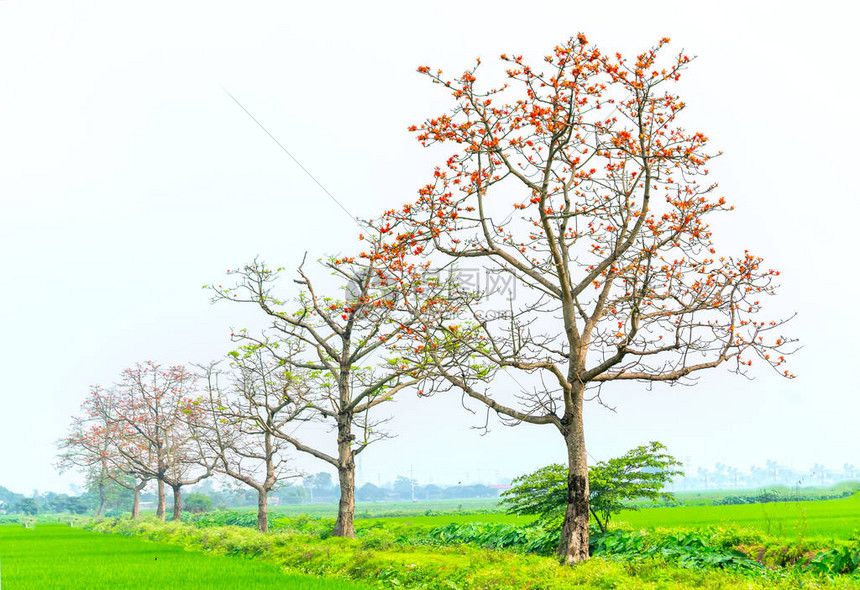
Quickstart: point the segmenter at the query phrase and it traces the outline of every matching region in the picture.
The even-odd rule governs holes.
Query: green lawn
[[[368,586],[342,580],[331,580],[285,573],[274,564],[237,557],[208,555],[198,552],[189,552],[178,546],[151,542],[115,535],[105,535],[57,524],[51,525],[38,525],[33,529],[10,525],[0,526],[0,578],[3,590],[68,590],[166,588],[213,589],[236,588],[251,589],[354,590],[370,589]]]
[[[794,539],[800,535],[808,539],[847,539],[860,531],[860,494],[845,499],[802,502],[782,502],[721,506],[688,506],[660,508],[648,508],[637,511],[624,511],[615,518],[616,524],[625,523],[637,528],[671,527],[698,527],[714,525],[732,525],[755,528],[780,537]]]

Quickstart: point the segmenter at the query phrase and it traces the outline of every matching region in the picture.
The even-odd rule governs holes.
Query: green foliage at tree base
[[[684,473],[678,469],[682,464],[666,452],[666,446],[652,440],[648,445],[638,446],[620,457],[598,462],[589,468],[590,509],[594,522],[602,531],[606,531],[610,518],[623,509],[636,509],[629,501],[639,499],[672,501],[672,495],[663,491],[672,478]],[[508,507],[508,512],[537,515],[542,526],[548,529],[560,528],[568,502],[567,481],[568,469],[560,464],[553,464],[513,480],[514,486],[502,494],[503,501]]]

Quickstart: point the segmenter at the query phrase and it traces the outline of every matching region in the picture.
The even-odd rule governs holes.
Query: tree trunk
[[[336,536],[354,538],[355,488],[354,478],[355,474],[355,463],[353,451],[351,444],[353,439],[351,432],[351,415],[347,419],[343,419],[339,425],[338,448],[338,476],[340,488],[340,497],[337,520],[332,535]]]
[[[165,520],[166,505],[165,496],[165,485],[163,480],[159,479],[157,483],[157,490],[158,500],[157,511],[156,515],[159,520]]]
[[[262,488],[258,489],[258,530],[262,532],[268,532],[268,491]]]
[[[100,481],[98,485],[99,495],[99,503],[98,507],[96,511],[96,517],[102,517],[105,513],[107,501],[106,489],[106,485],[104,481]]]
[[[568,502],[562,529],[561,539],[557,550],[557,554],[562,563],[569,565],[575,563],[588,560],[589,556],[589,492],[588,471],[582,412],[582,393],[574,393],[574,410],[565,421],[565,427],[562,433],[565,439],[568,456]]]
[[[140,490],[137,486],[133,490],[133,500],[132,511],[131,516],[132,520],[138,520],[140,513]]]
[[[173,514],[172,521],[180,521],[181,519],[182,507],[181,502],[182,498],[181,491],[181,485],[176,485],[172,486],[173,491]]]

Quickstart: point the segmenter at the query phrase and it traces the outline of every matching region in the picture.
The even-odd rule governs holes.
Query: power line
[[[279,146],[281,150],[289,156],[335,203],[360,227],[354,215],[353,215],[301,164],[262,124],[259,120],[254,117],[227,89],[222,87],[224,91],[261,129]]]

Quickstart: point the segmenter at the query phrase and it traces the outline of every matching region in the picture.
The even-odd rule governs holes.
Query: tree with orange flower
[[[125,369],[119,382],[109,390],[94,387],[93,400],[106,424],[105,432],[109,437],[111,454],[126,473],[133,474],[142,482],[156,480],[158,502],[155,516],[164,521],[166,510],[165,486],[171,487],[174,501],[173,520],[180,520],[182,507],[181,496],[182,487],[200,482],[212,474],[213,458],[203,453],[200,444],[195,440],[189,424],[193,417],[191,403],[199,394],[196,384],[196,376],[182,365],[165,367],[151,360]]]
[[[114,430],[117,426],[115,409],[116,399],[114,391],[106,390],[98,386],[92,386],[89,395],[81,405],[81,415],[73,416],[67,435],[56,443],[59,451],[58,466],[61,471],[77,469],[83,472],[91,485],[95,486],[99,494],[99,504],[96,510],[96,517],[103,516],[106,507],[108,486],[112,483],[129,490],[133,493],[131,512],[132,520],[139,517],[140,494],[149,482],[149,477],[138,475],[123,459],[116,446],[118,433]]]
[[[584,403],[614,381],[685,383],[703,370],[725,365],[744,375],[758,358],[784,376],[793,377],[783,366],[793,340],[781,334],[784,320],[763,317],[763,300],[776,292],[778,272],[763,266],[763,259],[749,252],[738,255],[718,254],[707,219],[732,209],[707,179],[710,158],[707,136],[680,126],[685,105],[672,90],[691,60],[683,53],[665,57],[666,38],[631,61],[618,54],[604,54],[580,34],[554,49],[537,68],[518,55],[500,55],[507,68],[507,84],[481,91],[476,83],[479,63],[458,77],[446,78],[440,70],[418,69],[452,96],[454,105],[447,113],[410,128],[423,145],[451,143],[454,151],[412,203],[385,215],[382,222],[396,231],[398,241],[444,262],[479,265],[493,275],[516,281],[516,298],[497,308],[485,288],[460,290],[466,317],[458,322],[424,320],[425,349],[446,381],[509,421],[551,425],[561,434],[567,451],[567,504],[558,555],[566,564],[588,559],[589,487],[583,411]],[[504,374],[531,381],[519,393],[505,396],[504,386],[490,386]]]

